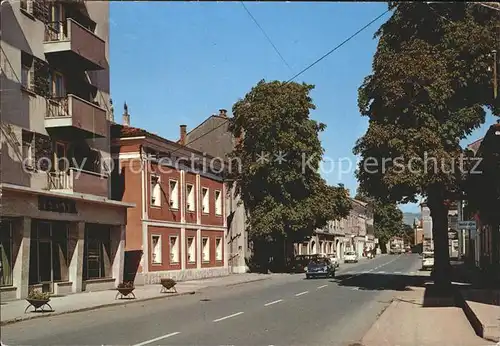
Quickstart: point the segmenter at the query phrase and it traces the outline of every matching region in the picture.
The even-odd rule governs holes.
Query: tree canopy
[[[389,7],[393,12],[391,18],[377,30],[378,46],[373,59],[373,72],[364,81],[359,90],[358,104],[361,114],[370,118],[369,129],[357,142],[353,152],[363,157],[357,175],[363,189],[370,194],[389,201],[406,202],[416,202],[417,195],[426,196],[433,220],[433,228],[437,276],[445,281],[448,277],[447,211],[446,200],[458,196],[464,176],[460,166],[460,157],[463,152],[459,142],[485,122],[485,108],[490,109],[494,115],[499,115],[499,101],[494,99],[491,68],[493,64],[492,50],[499,47],[499,37],[497,30],[499,15],[497,11],[468,3],[446,3],[390,2]]]
[[[268,236],[274,238],[284,236],[295,241],[311,235],[315,229],[324,227],[328,220],[340,219],[347,216],[351,207],[351,203],[343,186],[329,187],[319,173],[319,165],[324,152],[317,134],[325,129],[325,125],[310,118],[309,113],[315,107],[309,94],[314,86],[308,84],[288,83],[278,81],[266,82],[262,80],[255,87],[233,106],[233,116],[230,128],[236,138],[241,138],[236,144],[232,157],[241,160],[241,171],[233,174],[234,182],[249,215],[248,224],[250,238],[260,238]]]

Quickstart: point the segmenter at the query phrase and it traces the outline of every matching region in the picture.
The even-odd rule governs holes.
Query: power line
[[[305,68],[288,80],[285,84],[287,84],[297,77],[311,68],[331,54],[351,40],[359,34],[370,26],[379,19],[391,10],[387,10],[372,20],[367,24],[346,39],[328,52],[321,57]],[[183,145],[186,146],[202,138],[216,130],[226,124],[230,119],[228,118],[223,122],[219,125],[185,144]],[[173,153],[183,148],[181,147],[170,153]],[[253,17],[249,11],[247,10],[250,16]],[[279,51],[276,52],[281,56]],[[246,8],[246,7],[242,2],[242,5]],[[256,22],[257,26],[259,24]]]
[[[287,84],[308,70],[327,57],[355,37],[370,26],[379,19],[391,10],[387,10],[372,20],[356,32],[350,36],[342,42],[318,59],[296,74],[285,83],[286,84]]]
[[[254,22],[261,31],[271,45],[274,49],[275,51],[281,59],[290,70],[293,74],[293,70],[291,67],[285,59],[271,39],[259,23],[246,6],[243,1],[240,1],[241,6],[242,5],[246,12]]]

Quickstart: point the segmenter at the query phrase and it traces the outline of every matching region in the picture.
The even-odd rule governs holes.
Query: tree
[[[242,99],[234,104],[230,128],[236,138],[241,138],[236,144],[231,157],[241,160],[241,172],[233,172],[234,182],[247,211],[249,235],[254,242],[268,243],[273,240],[279,244],[304,241],[315,229],[324,227],[328,220],[340,219],[348,215],[351,205],[343,186],[329,187],[319,173],[319,165],[324,152],[317,134],[325,129],[325,125],[309,118],[309,111],[316,108],[308,93],[313,89],[312,85],[276,81],[268,82],[262,80]]]
[[[354,152],[363,158],[356,174],[363,189],[382,200],[401,202],[416,202],[419,195],[426,197],[433,221],[433,235],[435,251],[435,283],[441,287],[450,285],[447,225],[448,201],[459,198],[464,177],[460,158],[463,151],[459,142],[485,121],[485,107],[489,108],[495,115],[499,115],[499,103],[493,99],[492,75],[488,68],[492,66],[493,60],[490,53],[494,47],[498,47],[498,36],[496,32],[498,13],[490,9],[466,3],[446,3],[390,2],[389,7],[393,12],[391,18],[376,32],[379,42],[373,61],[373,72],[364,81],[359,90],[358,103],[361,114],[370,118],[367,133],[357,141]]]

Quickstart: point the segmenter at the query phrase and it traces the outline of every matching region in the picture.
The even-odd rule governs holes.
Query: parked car
[[[331,254],[327,255],[327,258],[331,261],[335,268],[338,268],[339,266],[339,262],[337,257],[336,254]]]
[[[422,255],[422,270],[432,269],[434,265],[434,252],[429,251],[425,251]]]
[[[306,268],[306,280],[314,277],[335,277],[335,267],[332,263],[328,258],[317,258],[310,261]]]
[[[346,252],[344,256],[344,263],[357,263],[358,261],[358,259],[356,253],[352,251],[348,251],[350,252]]]

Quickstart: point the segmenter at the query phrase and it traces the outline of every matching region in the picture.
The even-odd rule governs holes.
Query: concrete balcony
[[[72,66],[77,66],[87,70],[101,70],[107,68],[106,52],[105,41],[100,38],[92,32],[69,17],[66,21],[52,22],[46,24],[45,28],[44,47],[44,51],[49,61],[51,60],[56,63]]]
[[[80,98],[74,95],[70,94],[65,97],[50,99],[47,103],[47,110],[45,118],[45,127],[48,131],[57,132],[56,135],[63,137],[70,137],[74,135],[81,135],[85,138],[102,137],[108,137],[108,122],[106,118],[106,111],[95,104]]]
[[[106,175],[88,171],[80,170],[76,168],[70,168],[67,172],[47,172],[47,186],[49,190],[67,193],[77,193],[93,195],[108,198],[108,176]]]

